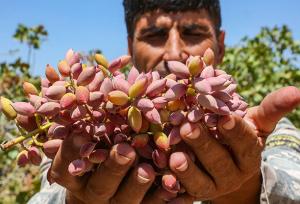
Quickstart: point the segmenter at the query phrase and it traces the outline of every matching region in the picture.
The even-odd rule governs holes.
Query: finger
[[[50,176],[55,182],[65,187],[72,192],[80,192],[80,190],[84,185],[83,177],[73,176],[68,172],[68,168],[70,163],[75,160],[81,157],[79,155],[80,147],[89,140],[88,139],[88,138],[81,135],[76,134],[72,133],[67,137],[64,140],[55,156],[51,167]]]
[[[121,185],[113,199],[115,201],[112,203],[132,204],[136,203],[137,204],[141,203],[148,189],[149,189],[155,178],[155,172],[151,165],[146,163],[142,163],[132,171],[130,176],[128,180]]]
[[[251,175],[258,171],[260,166],[261,154],[264,146],[263,138],[258,137],[254,129],[243,119],[237,115],[228,115],[230,116],[225,116],[219,121],[218,125],[218,129],[222,135],[225,142],[231,147],[236,163],[241,171],[251,173]]]
[[[288,87],[285,87],[277,90],[269,94],[265,98],[258,107],[253,109],[249,109],[250,113],[249,112],[250,116],[254,121],[259,130],[268,133],[272,132],[276,125],[279,120],[294,109],[300,104],[300,91],[298,88],[291,86]]]
[[[171,154],[170,158],[169,165],[171,169],[176,175],[176,176],[189,194],[197,198],[201,198],[205,199],[207,198],[212,194],[216,192],[216,188],[215,184],[211,178],[197,167],[185,153],[181,152],[176,152]]]
[[[227,149],[214,138],[210,136],[208,131],[206,127],[200,124],[190,123],[187,122],[182,125],[180,129],[180,134],[184,141],[190,146],[200,162],[206,170],[213,178],[218,187],[231,183],[233,179],[237,177],[240,173],[230,154]]]
[[[112,198],[119,186],[125,175],[134,161],[136,156],[134,149],[130,145],[123,143],[121,143],[114,146],[113,147],[107,160],[102,164],[99,167],[93,174],[90,178],[86,187],[85,192],[86,197],[90,202],[101,203],[107,203],[111,197]]]
[[[182,194],[184,195],[181,195],[178,197],[174,199],[167,203],[170,204],[192,204],[194,200],[195,199],[191,196],[187,194]]]
[[[177,193],[172,193],[168,191],[161,187],[160,187],[153,192],[153,193],[146,195],[143,201],[142,200],[142,204],[151,204],[155,203],[156,204],[165,204],[167,200],[168,201],[169,201],[173,199],[177,196]]]

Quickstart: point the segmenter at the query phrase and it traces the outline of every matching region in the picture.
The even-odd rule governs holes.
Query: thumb
[[[300,103],[300,90],[293,86],[287,86],[289,87],[284,87],[277,90],[267,95],[263,100],[260,105],[251,110],[250,115],[251,119],[255,122],[256,127],[261,131],[265,133],[269,133],[273,131],[276,125],[280,119],[297,107]]]

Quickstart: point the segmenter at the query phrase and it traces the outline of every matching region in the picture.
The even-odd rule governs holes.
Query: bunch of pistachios
[[[112,146],[118,143],[127,143],[134,147],[139,156],[137,163],[146,162],[152,165],[161,177],[161,184],[165,190],[175,193],[184,191],[174,175],[169,171],[168,164],[169,155],[176,149],[183,150],[194,159],[193,153],[181,139],[181,135],[187,134],[200,134],[199,124],[206,126],[213,137],[218,137],[217,122],[220,117],[234,112],[242,117],[246,114],[247,103],[235,92],[237,85],[231,76],[221,70],[213,68],[214,54],[211,49],[207,49],[203,56],[190,56],[185,64],[177,61],[167,61],[166,65],[171,73],[163,78],[157,71],[139,72],[133,65],[127,76],[121,72],[121,68],[131,63],[131,56],[122,56],[109,63],[102,54],[95,54],[96,66],[88,66],[82,63],[80,54],[70,49],[66,54],[65,59],[58,63],[58,72],[50,65],[46,66],[45,78],[41,79],[41,88],[39,89],[29,82],[24,82],[23,89],[29,102],[13,102],[1,96],[1,110],[9,120],[15,120],[21,136],[0,145],[5,150],[19,143],[22,149],[17,158],[17,162],[20,167],[29,164],[39,165],[42,159],[41,153],[42,151],[49,155],[55,155],[59,147],[59,140],[79,134],[87,138],[88,142],[81,146],[80,157],[69,164],[69,172],[75,176],[80,176],[89,171],[93,171],[96,167],[105,161]]]

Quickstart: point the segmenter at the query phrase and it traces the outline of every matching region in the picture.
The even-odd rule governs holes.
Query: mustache
[[[168,65],[168,61],[161,61],[154,67],[153,71],[158,71],[160,75],[164,77],[171,73]]]

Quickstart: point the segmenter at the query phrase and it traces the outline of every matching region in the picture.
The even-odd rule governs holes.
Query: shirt
[[[272,134],[267,139],[266,146],[262,154],[261,170],[262,178],[260,201],[261,204],[300,204],[300,132],[288,119],[284,118],[280,120]],[[55,183],[54,182],[51,186],[46,179],[48,170],[51,163],[51,159],[44,158],[41,164],[42,179],[41,186],[41,190],[31,198],[28,204],[65,204],[66,190],[65,188]],[[199,201],[194,204],[204,204],[210,202],[203,202]]]

